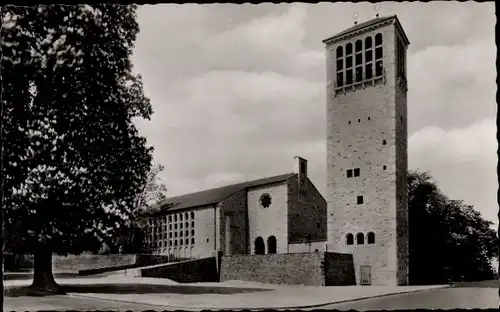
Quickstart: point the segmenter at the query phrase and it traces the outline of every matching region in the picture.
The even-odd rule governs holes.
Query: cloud
[[[498,208],[496,194],[498,183],[496,170],[497,158],[496,122],[492,119],[486,119],[460,129],[444,130],[435,126],[425,128],[413,134],[409,139],[409,167],[430,172],[438,183],[442,191],[452,199],[463,200],[468,204],[472,204],[486,219],[494,221],[498,224],[497,216]]]

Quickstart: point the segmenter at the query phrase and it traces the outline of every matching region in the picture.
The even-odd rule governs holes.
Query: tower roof
[[[390,15],[392,16],[379,17],[366,21],[346,29],[346,30],[340,32],[333,36],[322,41],[326,44],[332,41],[338,41],[334,39],[339,39],[344,36],[361,30],[367,28],[376,24],[387,22],[395,19],[396,28],[397,26],[407,44],[410,44],[400,24],[396,15]]]

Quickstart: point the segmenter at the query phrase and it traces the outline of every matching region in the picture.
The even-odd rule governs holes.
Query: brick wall
[[[225,217],[220,219],[222,220],[221,231],[226,231],[226,217],[229,217],[229,237],[225,234],[220,245],[225,254],[229,255],[232,254],[248,254],[248,239],[247,230],[248,218],[246,207],[246,203],[247,197],[246,190],[243,190],[222,201],[219,205]],[[226,250],[226,240],[229,240],[229,245],[230,251]]]
[[[141,269],[140,277],[167,278],[180,283],[216,282],[219,282],[215,257],[208,257],[210,258],[205,258],[170,264],[153,268]]]
[[[297,175],[288,180],[288,244],[306,243],[308,233],[312,242],[325,242],[327,239],[327,203],[309,179],[306,180],[307,186],[307,191],[305,199],[300,199],[298,192],[298,178]]]
[[[355,285],[354,270],[352,255],[317,252],[318,253],[301,253],[257,255],[238,255],[226,257],[222,257],[220,281],[239,280],[278,284],[321,286],[330,285]]]
[[[359,268],[362,264],[372,266],[372,285],[397,285],[397,255],[396,218],[397,210],[397,174],[401,167],[396,147],[405,136],[394,125],[397,118],[395,98],[394,28],[391,24],[350,38],[327,47],[327,78],[328,82],[327,103],[327,185],[328,217],[328,243],[335,247],[333,251],[353,254],[356,271],[356,280],[360,281]],[[386,73],[386,79],[378,80],[374,85],[358,86],[354,92],[351,88],[336,95],[332,92],[336,73],[335,49],[340,44],[354,43],[359,39],[363,40],[370,34],[373,39],[378,32],[383,34],[383,60]],[[346,246],[345,237],[347,233],[366,235],[370,231],[374,232],[376,237],[375,245],[365,245],[358,245]],[[360,168],[360,176],[347,178],[346,170]],[[363,196],[363,204],[357,204],[357,196]]]

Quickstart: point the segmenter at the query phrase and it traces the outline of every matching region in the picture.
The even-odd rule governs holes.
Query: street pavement
[[[350,302],[326,305],[321,307],[321,309],[329,309],[348,310],[353,309],[359,311],[377,310],[416,309],[476,309],[474,308],[485,309],[489,308],[498,309],[499,307],[498,288],[446,288],[444,289],[436,289],[381,297]]]
[[[114,309],[127,310],[166,309],[200,310],[205,309],[275,309],[317,307],[334,302],[353,300],[397,293],[419,291],[429,289],[435,289],[443,286],[376,287],[355,286],[339,287],[322,287],[279,285],[275,285],[237,281],[231,281],[220,283],[206,283],[180,284],[167,279],[141,278],[117,275],[97,278],[55,278],[68,292],[67,296],[26,297],[21,290],[30,284],[31,280],[15,280],[5,281],[7,290],[5,300],[6,310],[41,310],[45,309],[60,310],[67,310],[68,305],[80,309]],[[20,290],[13,291],[13,287]]]

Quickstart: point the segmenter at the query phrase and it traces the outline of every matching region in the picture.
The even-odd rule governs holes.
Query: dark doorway
[[[254,246],[255,250],[255,254],[265,254],[265,245],[264,241],[262,237],[258,237],[255,239]]]
[[[267,238],[268,250],[268,254],[275,254],[277,251],[277,243],[276,238],[275,236],[271,236]]]

